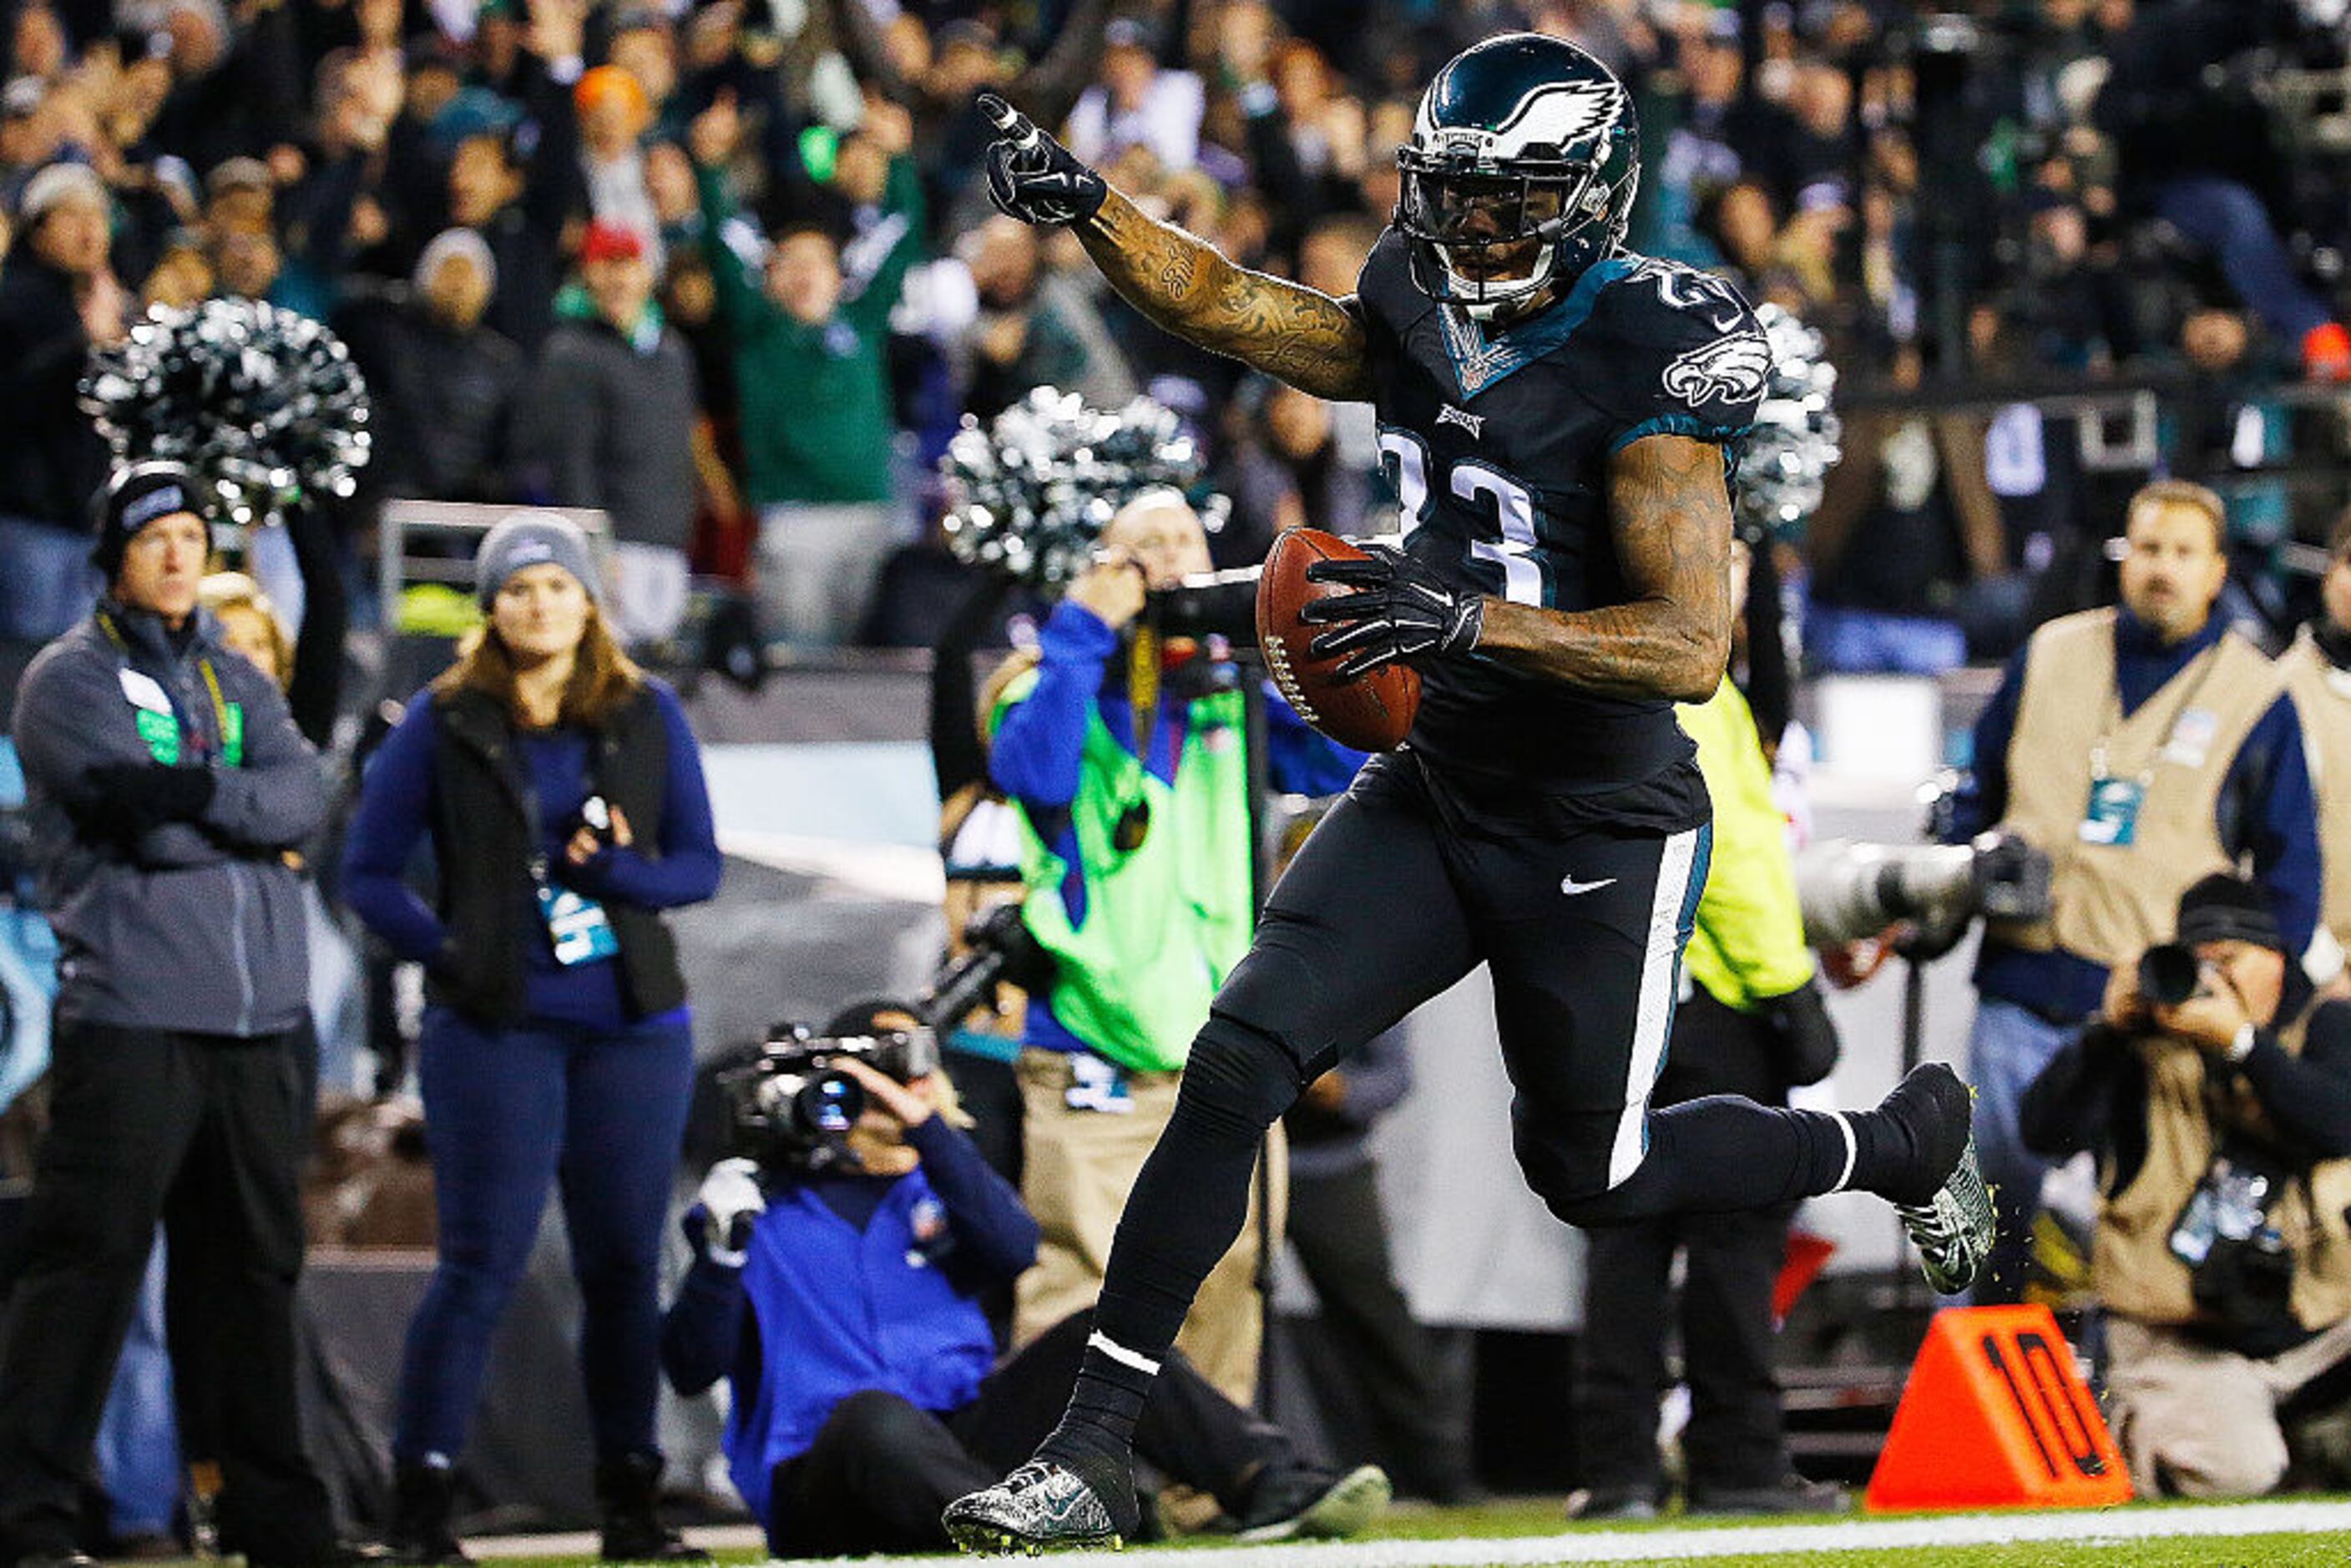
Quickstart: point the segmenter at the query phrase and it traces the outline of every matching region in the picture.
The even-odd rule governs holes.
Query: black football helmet
[[[1410,242],[1413,279],[1426,293],[1485,320],[1552,287],[1563,294],[1587,268],[1623,245],[1639,176],[1638,129],[1631,95],[1606,67],[1577,45],[1523,32],[1493,37],[1461,52],[1440,70],[1421,99],[1410,141],[1397,152],[1403,187],[1394,223]]]

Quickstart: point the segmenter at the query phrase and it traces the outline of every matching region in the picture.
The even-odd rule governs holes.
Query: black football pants
[[[1259,1136],[1312,1079],[1483,960],[1491,971],[1501,1051],[1514,1091],[1513,1147],[1531,1186],[1562,1218],[1582,1226],[1616,1224],[1667,1213],[1724,1211],[1781,1204],[1834,1186],[1847,1149],[1833,1121],[1719,1095],[1652,1114],[1647,1101],[1666,1056],[1680,962],[1706,873],[1710,827],[1667,834],[1596,825],[1559,836],[1501,839],[1457,831],[1442,821],[1416,759],[1407,752],[1374,759],[1308,841],[1274,891],[1252,946],[1219,994],[1188,1058],[1176,1113],[1143,1169],[1121,1219],[1099,1303],[1102,1332],[1123,1349],[1150,1357],[1171,1342],[1201,1281],[1239,1230]]]
[[[307,1149],[311,1074],[300,1056],[314,1044],[308,1028],[250,1040],[61,1021],[55,1035],[50,1127],[40,1147],[26,1221],[25,1260],[0,1340],[0,1562],[72,1552],[80,1486],[160,1218],[172,1257],[166,1290],[169,1338],[183,1388],[210,1406],[196,1421],[224,1474],[218,1517],[224,1546],[268,1563],[317,1561],[334,1540],[328,1497],[303,1453],[296,1399],[295,1287],[304,1246],[298,1170]]]

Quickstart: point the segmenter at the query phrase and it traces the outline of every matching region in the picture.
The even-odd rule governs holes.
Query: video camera
[[[975,915],[964,934],[968,951],[939,971],[927,995],[915,1005],[915,1013],[933,1030],[952,1030],[1004,983],[1032,991],[1043,990],[1052,980],[1051,960],[1028,930],[1018,901],[998,904]]]
[[[871,1036],[818,1037],[805,1024],[777,1025],[754,1062],[717,1075],[730,1113],[732,1134],[738,1152],[762,1164],[813,1175],[851,1162],[846,1139],[867,1104],[863,1086],[836,1064],[852,1059],[904,1083],[938,1071],[937,1037],[929,1027]]]

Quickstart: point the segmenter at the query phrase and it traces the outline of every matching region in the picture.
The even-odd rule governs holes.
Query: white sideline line
[[[1899,1550],[1905,1548],[2043,1542],[2100,1542],[2351,1531],[2351,1502],[2259,1502],[2155,1509],[1910,1516],[1896,1519],[1797,1525],[1664,1530],[1590,1530],[1551,1536],[1378,1541],[1202,1549],[1156,1548],[1064,1559],[1102,1564],[1149,1558],[1193,1568],[1480,1568],[1484,1565],[1670,1562],[1738,1555]],[[818,1568],[818,1560],[777,1564],[774,1568]],[[982,1561],[1023,1563],[1029,1559],[1000,1557]]]
[[[546,1557],[596,1558],[601,1539],[595,1531],[502,1535],[468,1535],[464,1542],[469,1552],[478,1558],[496,1559]],[[757,1549],[764,1543],[764,1533],[756,1523],[687,1527],[681,1532],[690,1543],[713,1552]]]

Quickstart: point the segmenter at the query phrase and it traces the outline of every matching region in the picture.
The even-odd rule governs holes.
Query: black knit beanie
[[[90,560],[110,583],[118,572],[128,544],[141,529],[157,519],[181,511],[194,513],[211,528],[217,510],[214,490],[195,471],[183,465],[166,461],[143,461],[118,469],[96,499],[95,536]]]
[[[2175,938],[2189,947],[2213,941],[2240,940],[2283,953],[2285,945],[2281,929],[2260,889],[2247,879],[2224,873],[2213,873],[2196,882],[2180,896]]]

